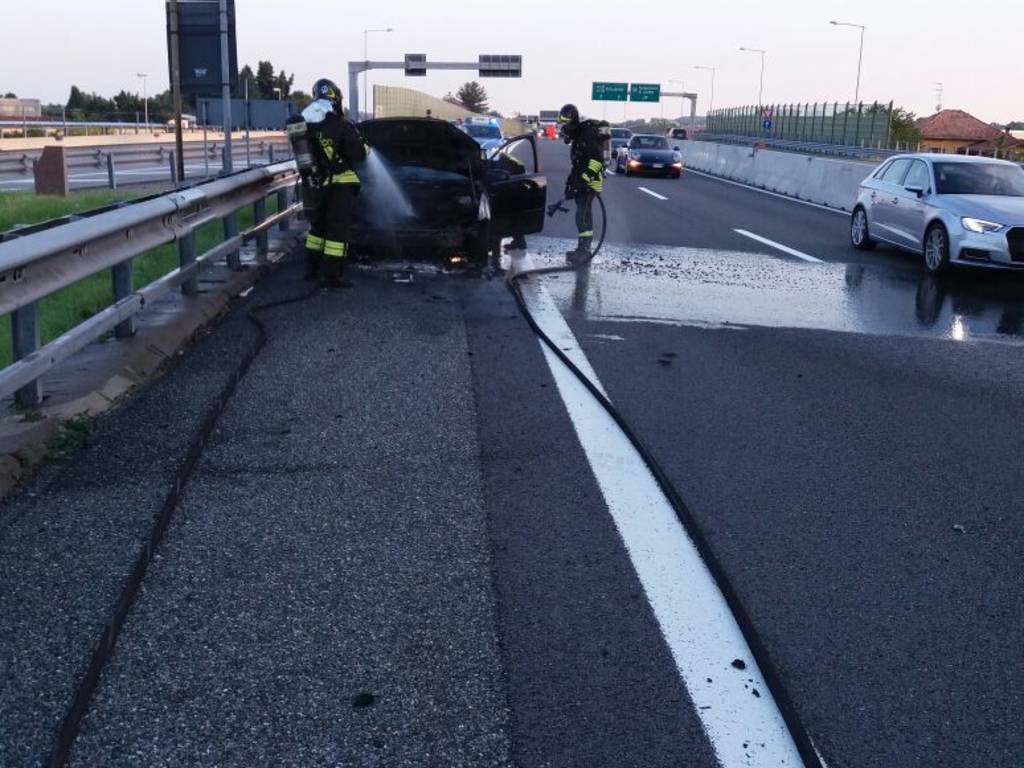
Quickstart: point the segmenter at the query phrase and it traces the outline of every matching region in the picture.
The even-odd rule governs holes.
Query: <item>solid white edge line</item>
[[[637,187],[638,190],[658,199],[664,201],[670,199],[642,186]]]
[[[803,200],[775,192],[739,182],[687,167],[686,172],[692,173],[709,179],[790,202],[799,204],[835,214],[849,217],[851,212]]]
[[[734,232],[787,254],[811,263],[823,263],[823,260],[776,242],[769,239],[742,229],[734,229]]]
[[[538,340],[579,441],[686,690],[722,768],[779,767],[797,768],[803,764],[793,739],[734,616],[695,545],[641,457],[605,409],[542,340]],[[535,321],[599,389],[599,380],[554,301],[538,278],[520,284]],[[532,268],[528,256],[513,259],[514,272]],[[744,662],[743,670],[731,666],[735,659]]]

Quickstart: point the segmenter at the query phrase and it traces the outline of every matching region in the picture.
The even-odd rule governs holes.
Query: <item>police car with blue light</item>
[[[457,127],[476,141],[484,152],[488,154],[503,144],[505,140],[498,119],[494,118],[478,117],[480,118],[466,118],[457,122]]]

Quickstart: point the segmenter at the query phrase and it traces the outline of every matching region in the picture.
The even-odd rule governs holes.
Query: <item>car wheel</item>
[[[865,209],[861,207],[856,207],[851,217],[851,227],[850,232],[851,242],[854,247],[859,250],[873,250],[877,244],[870,236],[869,227],[867,216]]]
[[[926,233],[923,252],[925,267],[930,274],[939,274],[947,269],[949,262],[949,238],[945,227],[940,223],[936,222],[929,227]]]

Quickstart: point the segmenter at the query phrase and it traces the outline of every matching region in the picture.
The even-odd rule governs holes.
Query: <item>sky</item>
[[[764,102],[782,103],[854,100],[860,30],[829,25],[831,19],[866,25],[861,100],[894,101],[921,116],[935,112],[938,82],[943,83],[943,107],[964,109],[987,121],[1024,120],[1024,59],[1019,42],[1024,16],[1019,0],[975,0],[971,3],[910,0],[732,0],[718,3],[653,0],[631,3],[570,0],[519,0],[498,4],[484,0],[237,0],[239,65],[266,59],[296,75],[296,86],[308,91],[316,77],[333,77],[347,94],[347,62],[363,59],[363,29],[392,27],[395,32],[370,34],[370,59],[401,60],[405,53],[424,53],[435,61],[475,61],[480,53],[523,55],[523,79],[483,80],[493,107],[507,114],[557,108],[574,101],[586,115],[614,119],[679,115],[683,106],[678,98],[654,105],[591,102],[592,81],[661,83],[664,89],[697,91],[702,115],[710,102],[711,74],[695,66],[716,66],[714,106],[757,104],[761,55],[739,51],[740,46],[765,49]],[[34,3],[4,1],[0,17],[0,91],[50,102],[64,102],[71,84],[106,95],[142,89],[137,73],[147,72],[150,93],[168,88],[164,0],[48,0],[43,17]],[[474,72],[430,72],[426,78],[407,78],[400,72],[370,72],[371,82],[407,86],[441,96],[476,76]]]

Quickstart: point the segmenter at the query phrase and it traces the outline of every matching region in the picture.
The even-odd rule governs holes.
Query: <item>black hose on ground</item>
[[[85,673],[76,686],[70,703],[55,734],[51,749],[43,760],[47,768],[63,768],[69,761],[74,744],[98,688],[103,669],[113,655],[118,638],[139,594],[150,563],[161,545],[175,510],[178,506],[206,445],[228,403],[253,362],[266,345],[269,335],[265,324],[257,315],[269,309],[308,300],[319,292],[319,287],[315,286],[299,295],[257,305],[246,310],[246,318],[257,328],[257,339],[250,347],[205,415],[175,475],[158,513],[114,604],[111,615],[95,645]]]
[[[604,219],[600,241],[589,260],[580,267],[565,266],[536,268],[508,274],[506,283],[528,325],[554,355],[569,369],[614,421],[641,457],[675,512],[678,519],[694,543],[734,616],[771,692],[806,768],[825,768],[802,721],[774,663],[721,562],[714,553],[704,532],[662,466],[634,429],[608,397],[577,367],[562,348],[551,339],[531,314],[520,285],[521,280],[546,274],[572,272],[579,268],[586,268],[603,246],[607,227],[606,212],[603,200],[597,195]]]

